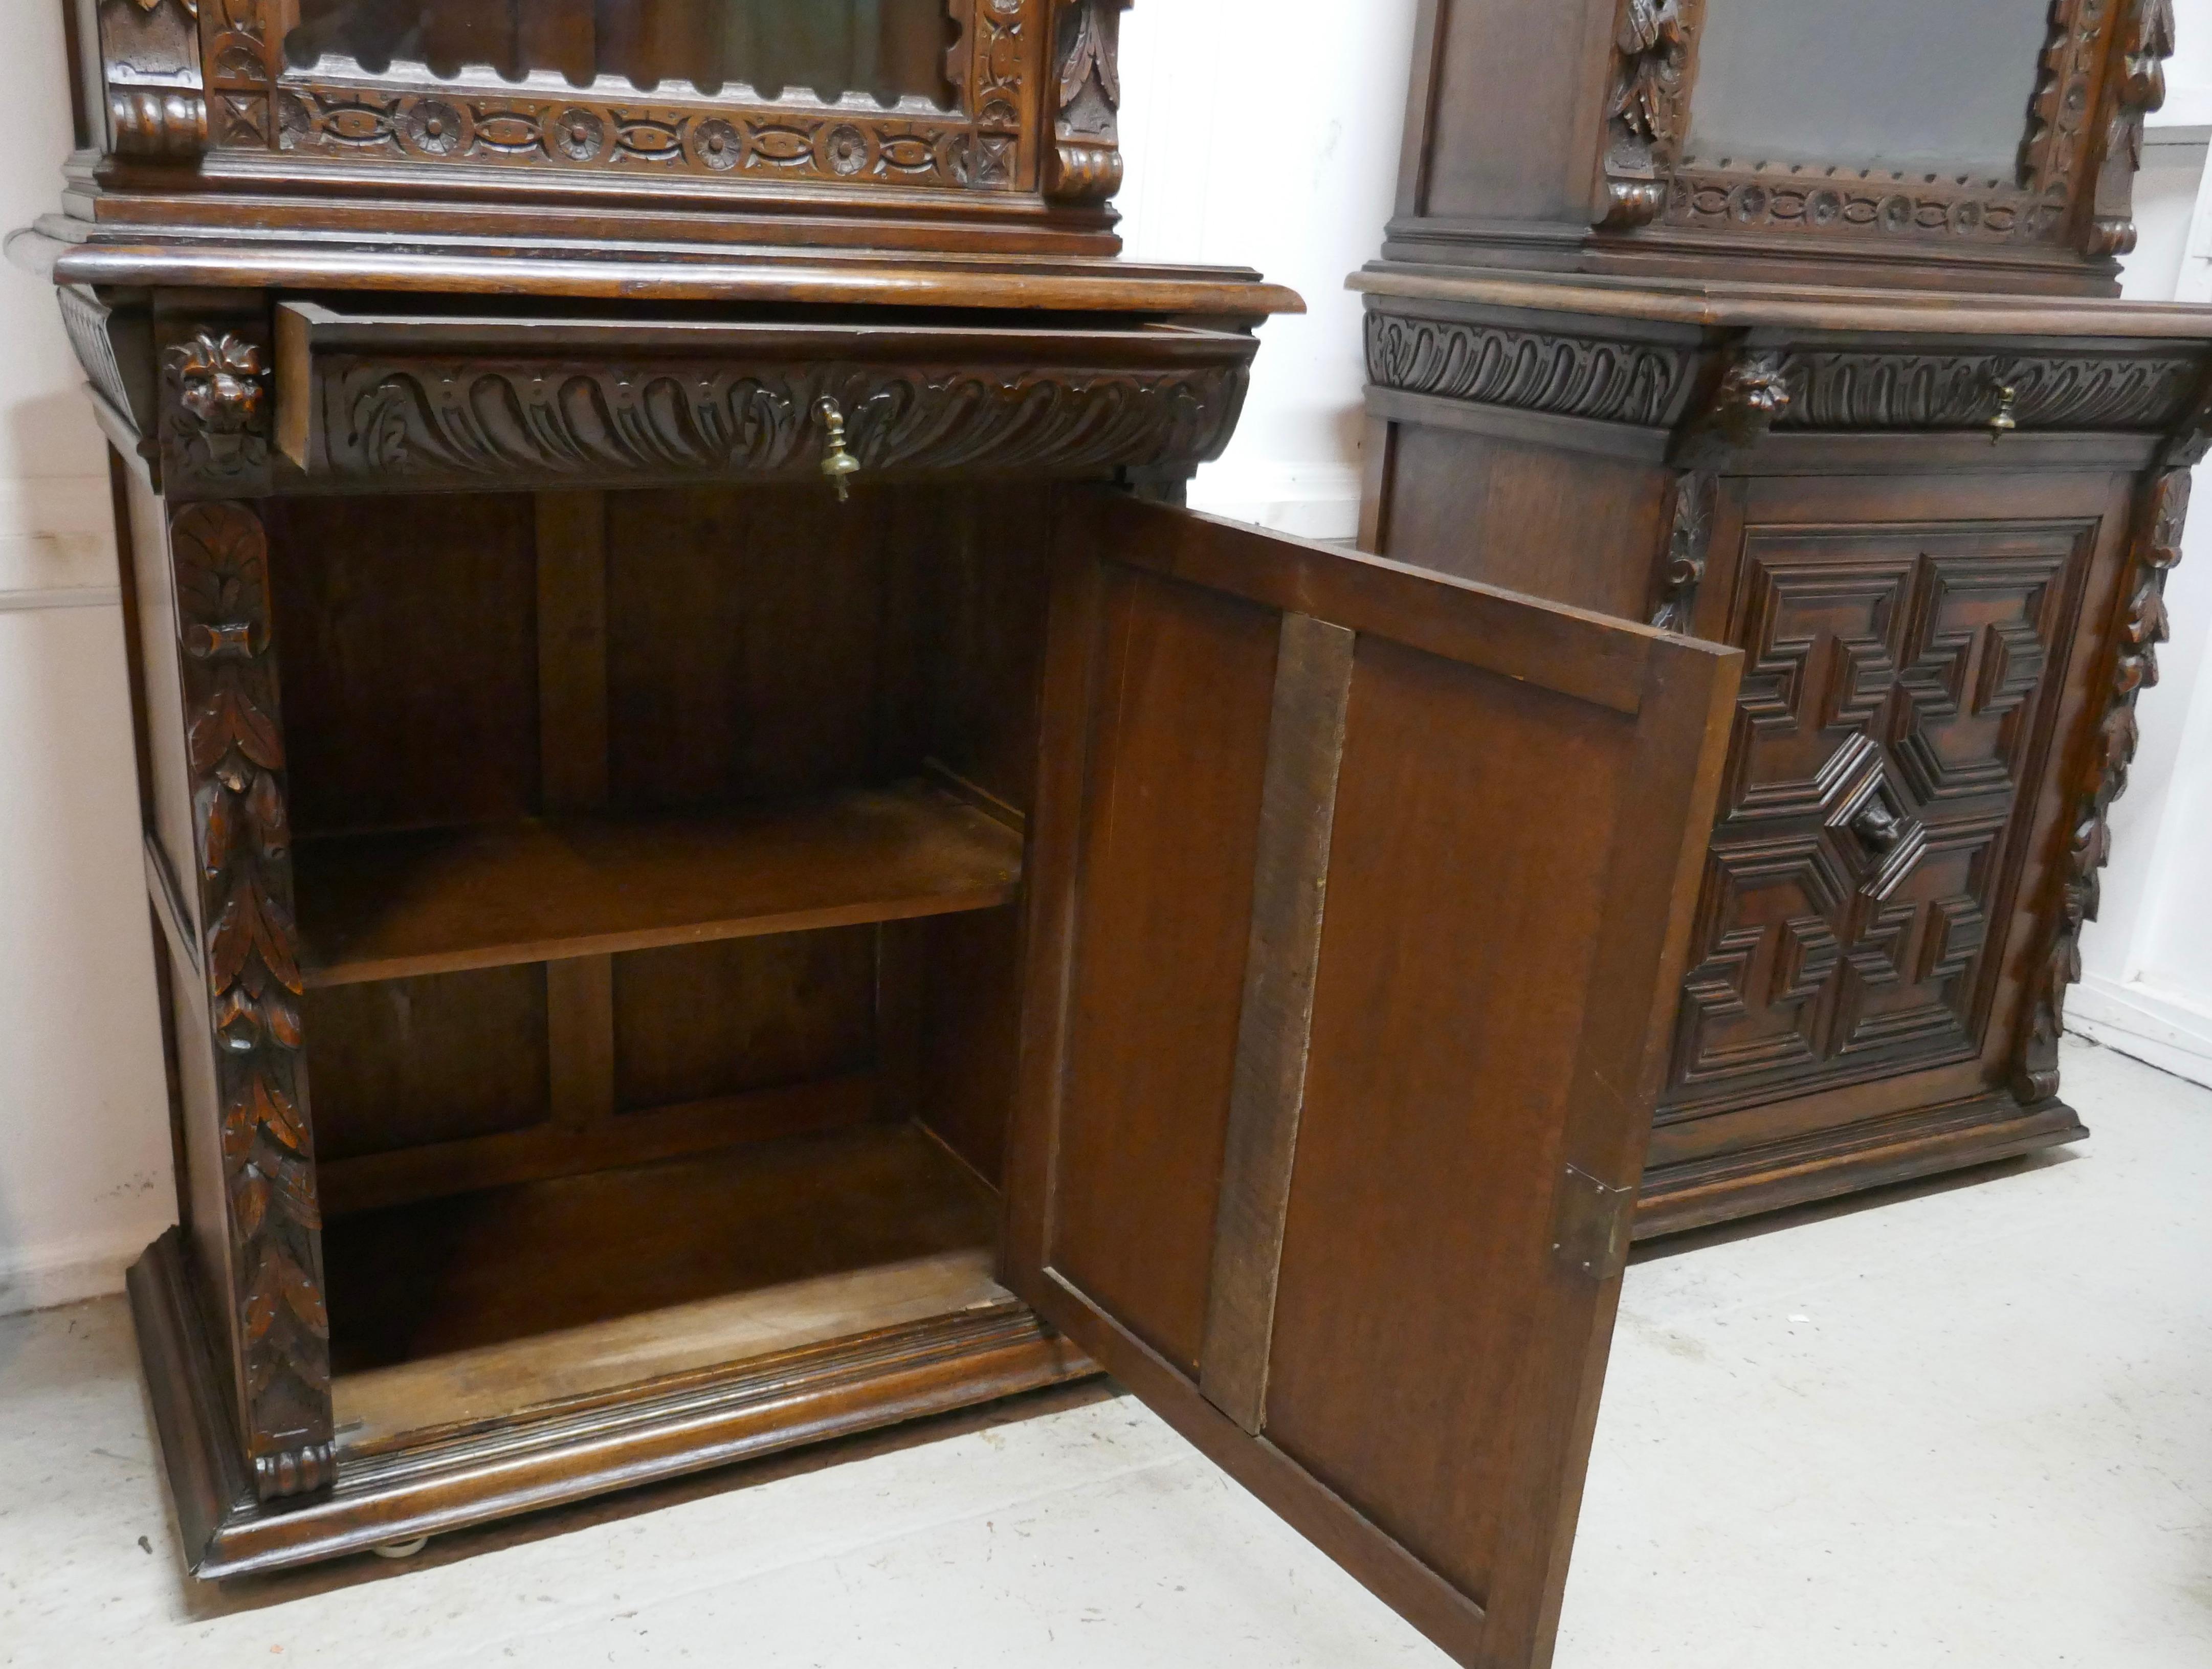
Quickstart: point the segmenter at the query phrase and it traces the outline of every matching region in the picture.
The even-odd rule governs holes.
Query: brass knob
[[[2016,387],[2008,384],[2000,384],[1996,388],[1999,402],[1997,410],[1990,421],[1989,426],[1992,433],[1992,441],[1995,445],[2006,434],[2015,430],[2018,426],[2014,413],[2017,394]]]
[[[845,421],[841,409],[836,400],[824,397],[818,400],[814,410],[827,431],[825,451],[820,466],[822,473],[832,482],[839,501],[847,501],[849,497],[848,478],[860,470],[860,461],[847,449]]]

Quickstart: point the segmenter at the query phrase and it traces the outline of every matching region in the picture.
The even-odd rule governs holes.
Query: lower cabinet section
[[[2136,737],[2131,707],[2166,631],[2161,592],[2187,498],[2191,395],[2209,367],[2202,342],[2126,342],[2126,308],[2073,306],[2064,343],[1947,333],[1940,308],[1864,301],[1817,321],[1778,300],[1577,287],[1490,275],[1477,282],[1370,272],[1370,483],[1363,543],[1382,555],[1737,646],[1747,657],[1636,1227],[1651,1236],[2030,1150],[2087,1133],[2060,1098],[2055,1051],[2081,923],[2094,916],[2108,804],[2124,786]],[[1518,761],[1543,816],[1547,762]]]

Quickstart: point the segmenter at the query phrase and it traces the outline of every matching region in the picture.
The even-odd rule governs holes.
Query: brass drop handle
[[[1990,421],[1993,445],[2001,440],[2003,435],[2016,429],[2018,426],[2014,413],[2017,397],[2017,389],[2010,384],[1999,384],[1996,389],[1999,402],[1997,410]]]
[[[817,401],[814,411],[826,428],[826,446],[819,469],[832,482],[840,502],[849,500],[848,478],[861,469],[860,461],[847,449],[845,419],[836,401],[825,396]]]

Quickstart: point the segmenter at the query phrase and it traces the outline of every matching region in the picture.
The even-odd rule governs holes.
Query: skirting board
[[[124,1292],[127,1269],[141,1253],[150,1225],[134,1224],[107,1240],[18,1248],[0,1247],[0,1316],[49,1308]]]
[[[2097,1043],[2197,1083],[2212,1087],[2212,1012],[2166,997],[2141,985],[2115,981],[2092,973],[2068,996],[2066,1018],[2069,1029]]]

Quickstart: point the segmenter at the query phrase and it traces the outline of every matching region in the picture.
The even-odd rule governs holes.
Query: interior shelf
[[[695,1158],[533,1182],[333,1220],[325,1230],[339,1444],[349,1453],[365,1453],[405,1435],[472,1423],[698,1369],[751,1361],[801,1346],[1014,1301],[990,1278],[998,1213],[993,1193],[916,1125],[884,1123],[839,1133],[759,1144]]]
[[[681,816],[597,816],[302,842],[295,856],[305,979],[309,986],[332,986],[989,908],[1011,901],[1019,883],[1023,839],[1014,830],[945,791],[919,782],[800,806]]]

